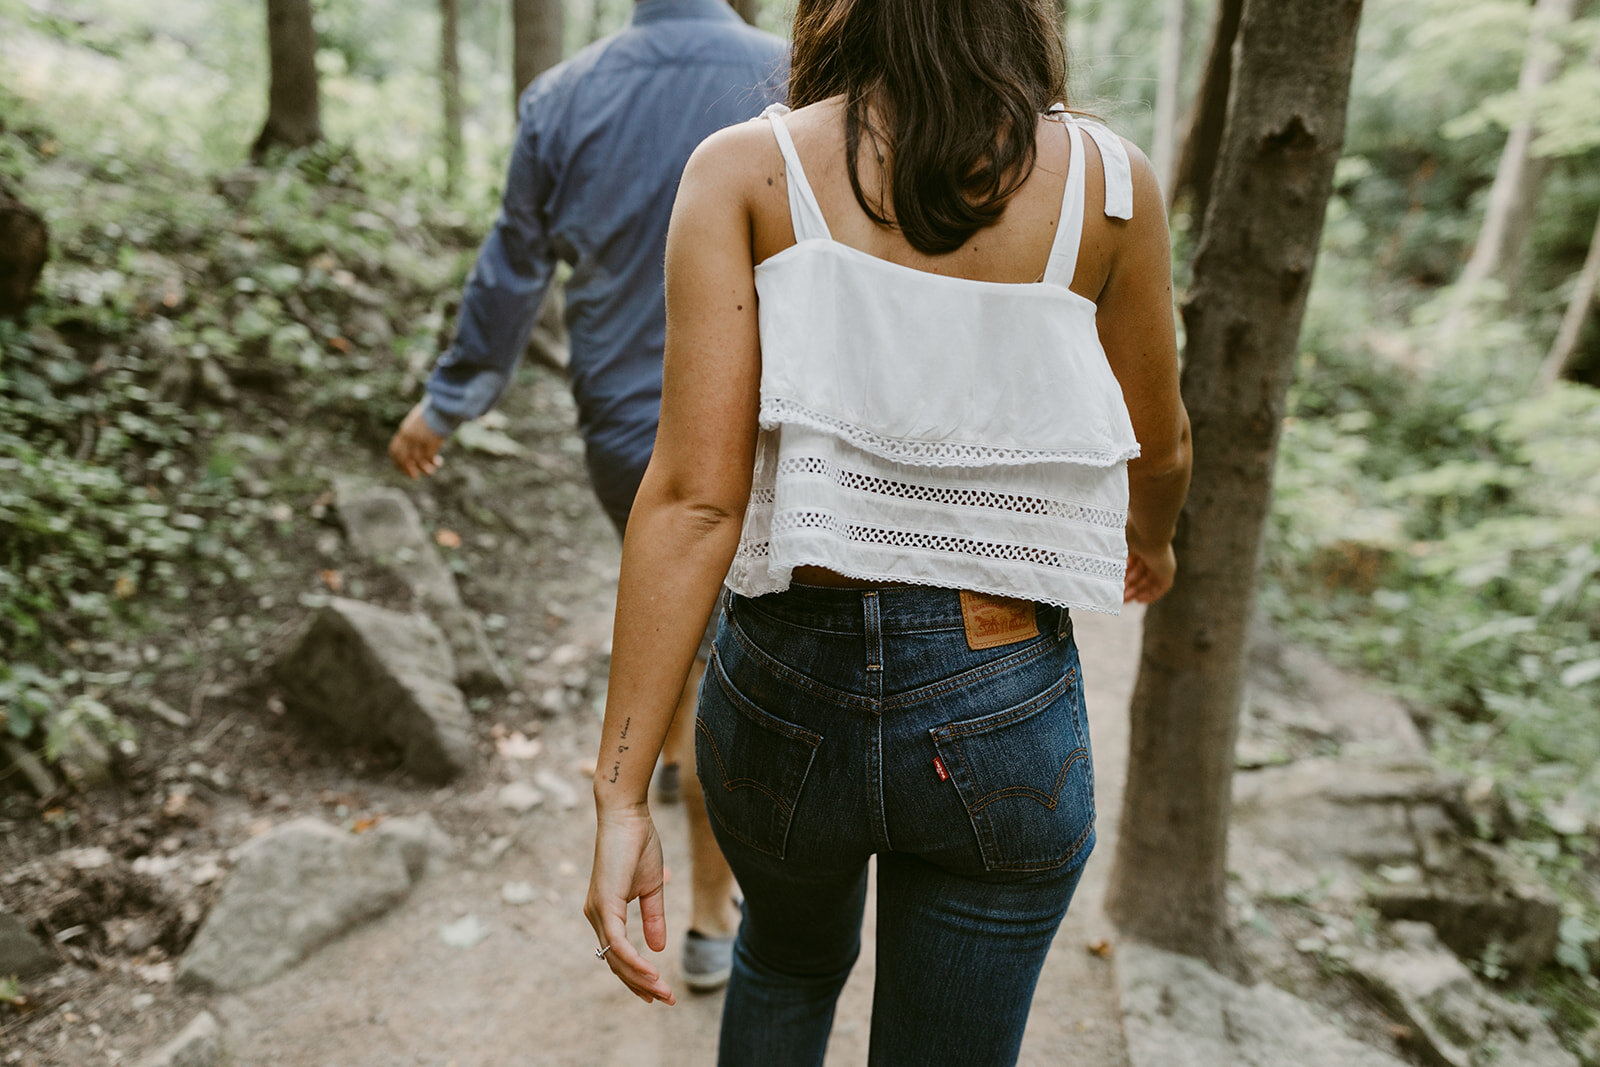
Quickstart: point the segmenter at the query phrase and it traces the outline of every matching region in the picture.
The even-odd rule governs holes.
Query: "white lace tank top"
[[[795,566],[814,565],[865,581],[894,581],[963,589],[1115,614],[1122,604],[1128,499],[1126,461],[1140,452],[1124,400],[1097,336],[1095,303],[1071,291],[1085,215],[1084,132],[1095,140],[1105,165],[1107,215],[1132,217],[1131,169],[1122,141],[1103,126],[1064,114],[1072,149],[1062,211],[1044,279],[1032,284],[995,283],[940,275],[892,263],[833,240],[783,121],[787,109],[777,104],[766,112],[784,159],[796,243],[755,267],[762,362],[758,441],[752,491],[728,587],[748,597],[787,589]]]

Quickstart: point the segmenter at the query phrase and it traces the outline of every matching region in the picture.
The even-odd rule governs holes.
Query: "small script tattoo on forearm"
[[[620,758],[613,764],[613,773],[609,780],[610,784],[616,784],[620,775]],[[621,737],[624,741],[628,736],[631,725],[631,716],[625,720],[621,733]],[[617,750],[619,757],[628,750],[632,746],[624,745],[619,745]]]

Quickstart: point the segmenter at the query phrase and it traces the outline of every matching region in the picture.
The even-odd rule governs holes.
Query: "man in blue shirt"
[[[669,218],[682,169],[699,141],[726,126],[752,118],[785,95],[787,43],[747,26],[724,0],[637,0],[629,26],[538,77],[520,99],[518,129],[500,214],[468,280],[454,343],[439,359],[426,385],[426,398],[407,415],[389,448],[396,465],[414,478],[437,470],[439,448],[456,427],[489,411],[514,376],[558,260],[570,264],[565,316],[570,335],[570,376],[592,484],[606,512],[621,532],[652,451],[659,416],[665,325],[663,264]],[[735,925],[732,875],[718,852],[692,771],[683,777],[692,851],[693,915],[682,958],[687,986],[701,991],[726,983]],[[669,757],[692,769],[695,677],[687,689],[668,743]]]

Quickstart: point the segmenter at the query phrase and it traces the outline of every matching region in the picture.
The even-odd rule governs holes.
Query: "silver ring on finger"
[[[610,951],[612,946],[609,944],[605,944],[595,950],[594,954],[597,959],[604,961],[608,952]]]

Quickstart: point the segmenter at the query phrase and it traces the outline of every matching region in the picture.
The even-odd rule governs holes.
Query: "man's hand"
[[[419,402],[405,417],[389,445],[389,454],[398,468],[410,477],[414,478],[435,473],[443,461],[438,453],[445,440],[429,428],[423,417],[423,403]]]

